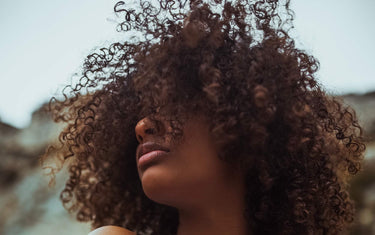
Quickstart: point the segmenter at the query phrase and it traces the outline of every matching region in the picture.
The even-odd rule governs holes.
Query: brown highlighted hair
[[[41,161],[56,157],[62,163],[68,160],[70,176],[61,195],[61,200],[67,209],[76,213],[78,221],[90,221],[94,227],[111,224],[126,227],[140,234],[175,234],[178,226],[178,214],[176,209],[153,202],[144,195],[136,169],[135,152],[137,145],[134,129],[137,122],[145,116],[158,115],[169,118],[175,138],[182,136],[182,127],[186,114],[201,113],[211,120],[210,129],[222,151],[219,157],[224,161],[239,163],[246,173],[246,207],[244,213],[248,223],[248,234],[341,234],[353,220],[354,207],[347,190],[349,177],[356,174],[360,169],[365,148],[362,138],[362,130],[353,111],[325,93],[314,77],[319,65],[316,59],[296,47],[288,32],[292,27],[293,13],[289,8],[289,0],[282,1],[272,0],[205,1],[161,0],[157,2],[149,1],[140,1],[138,6],[128,6],[123,2],[117,2],[115,12],[124,16],[124,21],[118,26],[120,30],[140,32],[139,36],[112,45],[88,56],[85,62],[81,80],[75,86],[67,86],[62,100],[51,99],[50,108],[56,121],[66,122],[66,126],[59,138],[61,145],[51,146]]]

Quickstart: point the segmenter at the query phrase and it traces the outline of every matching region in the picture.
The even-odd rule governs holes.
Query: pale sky
[[[120,39],[124,36],[115,30],[118,19],[113,12],[113,7],[117,0],[55,0],[51,1],[43,0],[0,0],[0,117],[2,121],[20,128],[26,127],[30,124],[31,113],[43,103],[48,101],[51,96],[59,94],[63,86],[69,83],[74,73],[80,73],[80,67],[84,59],[94,48],[108,45],[112,42]],[[375,49],[374,41],[375,35],[375,1],[371,0],[316,0],[312,1],[300,0],[292,0],[292,7],[296,14],[294,33],[299,46],[315,56],[321,62],[321,68],[317,75],[318,79],[329,92],[339,94],[352,92],[361,93],[375,90],[375,76],[372,70],[375,68],[375,61],[374,57]]]

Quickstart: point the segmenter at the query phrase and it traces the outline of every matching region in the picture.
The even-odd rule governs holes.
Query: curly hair
[[[176,234],[179,221],[177,209],[151,201],[145,196],[137,173],[135,155],[137,144],[134,129],[137,122],[145,116],[160,115],[169,118],[176,140],[183,135],[182,126],[187,115],[201,113],[210,120],[210,130],[221,150],[219,158],[230,163],[240,163],[245,173],[246,195],[244,213],[249,234],[341,234],[353,220],[354,207],[348,193],[348,180],[360,170],[365,148],[360,127],[354,111],[326,93],[317,82],[314,75],[319,67],[318,60],[295,46],[294,40],[289,35],[294,15],[289,6],[291,1],[265,0],[210,1],[194,0],[161,0],[157,2],[140,0],[138,5],[130,6],[121,1],[115,5],[115,13],[125,16],[118,29],[126,31],[130,35],[137,35],[124,42],[118,42],[86,57],[82,76],[77,84],[65,87],[64,99],[51,99],[50,108],[55,120],[64,122],[66,126],[59,136],[60,145],[51,146],[42,158],[42,162],[55,157],[63,164],[68,159],[70,176],[61,195],[62,202],[69,211],[75,212],[79,221],[90,221],[94,228],[109,224],[122,226],[141,234]],[[52,169],[52,175],[62,167]]]

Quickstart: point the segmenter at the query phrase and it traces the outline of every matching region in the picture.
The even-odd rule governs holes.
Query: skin
[[[244,182],[242,173],[235,167],[219,159],[218,150],[209,131],[208,121],[201,117],[188,119],[183,129],[184,133],[182,141],[178,143],[173,142],[167,135],[169,126],[164,122],[158,133],[148,118],[140,120],[135,129],[139,143],[155,142],[170,149],[170,153],[148,167],[138,169],[144,192],[151,200],[177,208],[179,212],[179,220],[178,235],[193,234],[245,234],[245,220],[243,216],[244,200]]]
[[[229,234],[246,235],[246,222],[243,216],[244,200],[244,182],[242,173],[235,167],[219,159],[218,152],[208,128],[208,122],[202,118],[195,118],[188,120],[183,129],[184,133],[183,139],[178,143],[173,141],[168,134],[170,127],[164,123],[158,132],[149,119],[145,118],[138,122],[135,128],[135,133],[140,144],[153,142],[169,148],[171,152],[145,167],[138,167],[139,176],[145,193],[151,200],[177,208],[179,212],[179,220],[178,235]],[[120,235],[135,234],[128,230],[114,226],[105,226],[93,231],[88,235],[99,235],[103,234]]]
[[[115,226],[104,226],[90,232],[88,235],[104,235],[108,234],[113,235],[135,235],[135,233],[121,227]]]

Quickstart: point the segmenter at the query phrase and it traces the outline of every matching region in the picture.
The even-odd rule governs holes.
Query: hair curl
[[[266,0],[254,1],[247,0],[227,1],[217,0],[204,2],[200,0],[161,0],[157,2],[140,0],[139,6],[125,6],[125,2],[117,2],[115,12],[123,15],[125,20],[119,26],[119,30],[142,33],[124,42],[114,44],[88,56],[85,62],[82,77],[75,86],[67,86],[62,100],[51,99],[50,108],[56,121],[64,121],[66,125],[59,138],[61,146],[51,146],[41,160],[57,157],[62,162],[72,158],[69,168],[70,176],[60,198],[67,209],[76,212],[79,221],[91,221],[94,227],[112,224],[126,227],[140,234],[175,234],[178,226],[178,215],[176,209],[153,202],[144,195],[136,169],[135,154],[137,142],[134,132],[135,124],[143,117],[158,114],[170,118],[175,137],[182,136],[181,126],[186,114],[200,112],[211,120],[210,128],[222,151],[220,156],[224,161],[240,163],[246,173],[246,207],[244,211],[250,234],[339,234],[353,221],[354,208],[348,194],[348,176],[356,174],[360,169],[365,147],[362,138],[362,130],[353,111],[325,93],[313,76],[319,66],[316,59],[294,46],[294,40],[287,34],[292,26],[293,14],[289,7],[289,1]]]

